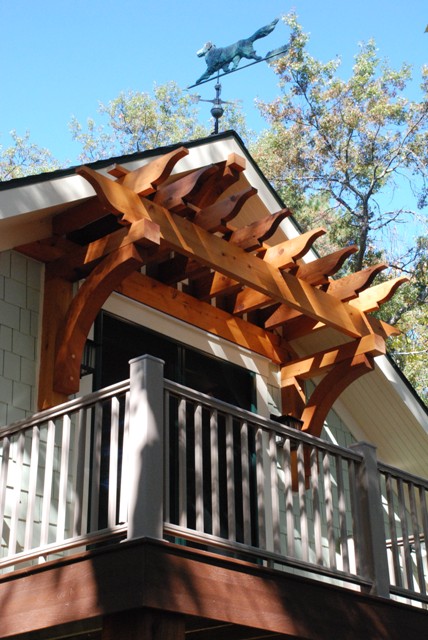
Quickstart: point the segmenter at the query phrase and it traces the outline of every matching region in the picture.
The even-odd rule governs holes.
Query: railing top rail
[[[402,480],[424,488],[428,491],[428,479],[423,478],[419,476],[414,475],[402,469],[380,462],[378,462],[378,466],[379,472],[388,475],[398,478]]]
[[[20,431],[57,418],[72,412],[76,412],[89,406],[120,393],[128,392],[130,385],[130,381],[128,379],[84,396],[75,398],[67,402],[34,414],[28,417],[9,425],[0,428],[0,439],[5,436],[11,435]]]
[[[359,462],[362,462],[362,455],[356,452],[339,445],[332,444],[305,432],[296,430],[292,427],[288,426],[235,406],[184,386],[178,383],[165,380],[165,390],[169,391],[176,394],[197,402],[201,402],[208,407],[258,426],[264,429],[276,432],[279,436],[288,437],[292,439],[318,448],[336,455]]]

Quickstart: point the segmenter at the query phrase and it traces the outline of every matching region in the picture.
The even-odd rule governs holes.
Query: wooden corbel
[[[69,395],[77,392],[79,388],[80,368],[85,341],[97,314],[105,301],[126,276],[130,275],[141,265],[143,261],[136,247],[132,245],[127,245],[107,257],[96,267],[85,281],[72,301],[67,312],[64,325],[61,329],[57,338],[56,353],[54,372],[54,391],[60,393]]]
[[[310,397],[300,418],[303,423],[302,430],[307,432],[317,437],[320,437],[325,420],[334,403],[346,388],[361,376],[373,370],[374,368],[373,356],[366,354],[361,354],[347,360],[345,360],[331,369],[317,385]]]

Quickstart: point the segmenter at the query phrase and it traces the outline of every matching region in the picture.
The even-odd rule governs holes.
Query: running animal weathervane
[[[197,57],[204,57],[207,65],[207,69],[196,82],[194,86],[206,81],[215,73],[219,75],[221,70],[226,74],[236,70],[242,58],[256,61],[252,64],[265,60],[278,53],[279,50],[267,54],[264,58],[257,55],[254,49],[254,42],[259,39],[267,36],[273,31],[279,19],[277,18],[269,24],[259,29],[249,38],[240,40],[234,44],[224,47],[217,47],[211,42],[207,42],[197,53]],[[232,68],[229,67],[232,62],[233,64]]]

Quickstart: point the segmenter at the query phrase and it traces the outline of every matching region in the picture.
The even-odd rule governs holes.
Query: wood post
[[[376,453],[376,447],[366,442],[360,442],[349,447],[363,456],[363,462],[357,469],[356,476],[358,503],[356,507],[358,515],[358,527],[359,533],[357,541],[357,551],[360,557],[362,575],[371,579],[373,584],[371,592],[375,595],[386,598],[390,598],[389,585],[390,585],[382,505],[382,499]]]
[[[162,539],[163,533],[164,474],[163,470],[164,446],[163,440],[164,420],[164,383],[163,374],[164,362],[148,354],[130,361],[130,475],[128,523],[128,539],[147,537]]]

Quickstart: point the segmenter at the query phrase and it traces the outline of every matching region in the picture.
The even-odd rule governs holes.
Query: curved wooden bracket
[[[373,357],[365,354],[361,354],[344,361],[337,365],[329,372],[325,376],[319,383],[311,395],[301,416],[303,423],[302,430],[306,431],[312,435],[320,437],[323,426],[328,413],[337,399],[341,394],[350,384],[363,375],[373,370],[374,366]]]
[[[92,272],[81,287],[69,306],[64,325],[57,340],[54,374],[54,390],[59,393],[63,393],[69,395],[77,392],[79,388],[80,368],[85,341],[96,316],[104,302],[125,277],[137,269],[142,263],[142,259],[134,245],[128,245],[116,251],[103,260]]]

